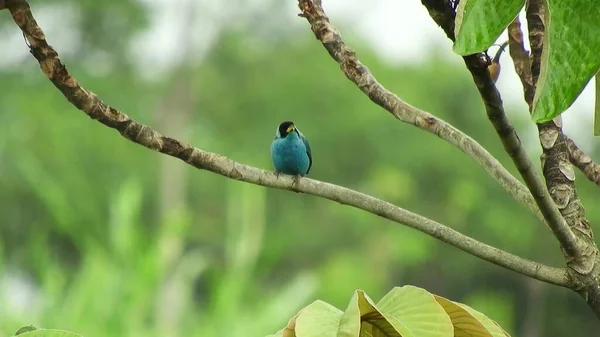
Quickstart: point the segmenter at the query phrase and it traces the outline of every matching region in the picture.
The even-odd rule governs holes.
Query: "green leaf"
[[[496,337],[511,337],[501,328],[500,328],[498,324],[483,314],[473,309],[467,305],[460,303],[455,303],[459,306],[465,310],[481,323],[489,332],[491,336]]]
[[[361,323],[361,311],[358,299],[357,291],[355,291],[346,310],[343,314],[340,321],[339,328],[339,337],[357,337],[360,335]]]
[[[357,302],[361,316],[360,316],[362,323],[360,327],[360,336],[385,337],[402,337],[398,329],[395,328],[388,318],[379,310],[371,299],[362,291],[356,291],[354,297],[357,298]]]
[[[489,48],[518,14],[525,2],[524,0],[462,0],[458,5],[455,23],[455,33],[456,39],[452,50],[461,55],[467,55],[483,51]]]
[[[497,335],[498,331],[503,331],[498,325],[494,324],[495,326],[490,329],[488,328],[489,322],[495,323],[486,317],[482,318],[480,313],[475,314],[476,311],[465,305],[457,303],[442,297],[435,295],[434,296],[436,300],[444,309],[450,318],[454,327],[454,337],[501,337],[510,336],[507,334]]]
[[[327,303],[319,300],[318,300],[303,309],[296,320],[295,333],[297,337],[337,337],[340,326],[340,321],[344,312]]]
[[[81,335],[71,332],[63,330],[47,329],[36,329],[32,326],[34,330],[30,330],[26,332],[23,332],[18,335],[21,337],[81,337]],[[27,327],[22,327],[18,332],[22,329]]]
[[[423,289],[412,286],[405,286],[394,288],[379,301],[377,305],[380,311],[403,337],[450,337],[454,336],[454,329],[451,320],[442,307],[436,300],[433,295]]]
[[[537,123],[549,121],[563,112],[575,101],[592,77],[600,68],[600,58],[597,53],[600,48],[600,28],[598,21],[600,14],[600,7],[596,1],[584,0],[573,0],[569,1],[557,0],[547,0],[548,8],[545,21],[546,31],[542,56],[541,70],[534,99],[533,118]]]
[[[28,332],[33,331],[37,329],[36,327],[32,325],[27,325],[29,326],[24,326],[20,328],[16,331],[15,336]]]

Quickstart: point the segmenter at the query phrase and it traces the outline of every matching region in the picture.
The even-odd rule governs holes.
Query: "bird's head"
[[[285,138],[289,135],[292,134],[298,136],[298,131],[296,127],[293,122],[289,121],[285,121],[280,124],[279,125],[276,132],[276,138]]]

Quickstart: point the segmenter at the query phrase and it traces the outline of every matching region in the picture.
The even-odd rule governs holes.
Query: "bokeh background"
[[[499,322],[513,336],[593,336],[599,324],[581,298],[569,291],[532,280],[480,260],[415,231],[364,212],[318,198],[231,181],[135,145],[72,107],[42,74],[6,10],[0,13],[0,249],[0,336],[10,336],[21,325],[71,330],[87,337],[134,336],[263,336],[281,329],[298,310],[318,298],[345,309],[354,289],[363,289],[376,301],[394,286],[412,284],[472,306]],[[250,165],[271,169],[269,146],[279,121],[293,119],[312,143],[314,163],[310,176],[368,193],[444,223],[468,235],[511,252],[555,266],[561,266],[561,255],[555,239],[526,209],[508,196],[471,158],[434,136],[394,120],[390,115],[370,102],[342,73],[314,37],[292,0],[218,1],[51,0],[30,2],[37,20],[69,69],[85,88],[98,94],[103,100],[158,131]],[[384,85],[408,102],[445,119],[474,137],[517,175],[486,116],[469,73],[419,1],[383,0],[372,3],[356,0],[323,0],[332,20],[362,60]],[[509,114],[536,164],[541,151],[509,57],[504,57],[499,85]],[[592,93],[588,90],[565,115],[565,130],[593,157],[600,160],[600,153],[592,135]],[[593,226],[599,231],[598,189],[578,174],[578,188]]]

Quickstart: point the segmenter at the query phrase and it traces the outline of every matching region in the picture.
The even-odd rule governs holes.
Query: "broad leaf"
[[[402,337],[398,329],[395,328],[388,318],[379,310],[371,299],[362,291],[358,291],[354,293],[360,310],[362,324],[360,330],[360,336],[385,337]]]
[[[524,0],[462,0],[458,5],[455,23],[455,33],[456,39],[453,48],[455,52],[461,55],[467,55],[483,51],[489,48],[518,14],[525,2]]]
[[[464,304],[454,302],[468,312],[482,324],[489,332],[491,336],[496,337],[509,337],[507,333],[501,328],[500,328],[498,324],[483,314],[479,312]]]
[[[296,337],[337,337],[343,312],[331,305],[325,302],[317,300],[302,310],[296,320],[295,331]]]
[[[497,333],[497,329],[489,330],[480,319],[479,315],[475,316],[471,311],[475,311],[472,309],[468,310],[461,305],[440,296],[434,295],[436,300],[444,309],[450,318],[454,327],[454,337],[498,337],[493,333]],[[502,337],[507,336],[503,334]]]
[[[404,286],[402,287],[395,287],[378,302],[377,307],[379,310],[389,321],[403,337],[452,337],[454,333],[452,322],[442,307],[436,300],[433,295],[423,289],[412,286]]]
[[[537,123],[548,121],[559,115],[571,106],[590,80],[600,69],[600,58],[597,53],[600,48],[600,6],[597,1],[585,0],[547,0],[548,10],[545,16],[546,33],[544,37],[544,46],[542,56],[541,71],[534,100],[533,118]]]

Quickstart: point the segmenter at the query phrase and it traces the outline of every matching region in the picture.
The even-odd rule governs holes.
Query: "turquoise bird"
[[[271,154],[276,173],[282,173],[291,175],[302,176],[308,174],[312,165],[312,156],[309,144],[306,138],[291,121],[284,121],[277,128],[275,137],[271,145]]]

